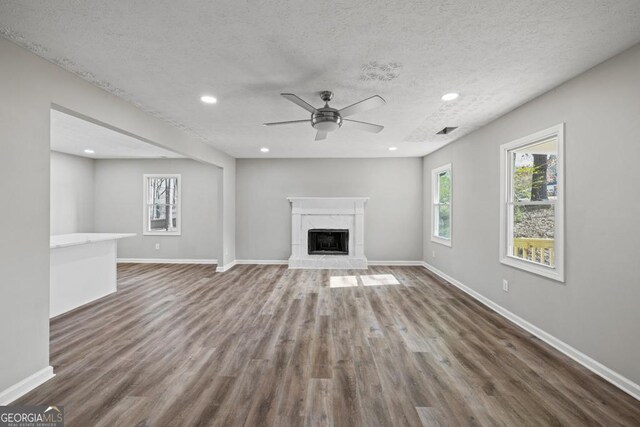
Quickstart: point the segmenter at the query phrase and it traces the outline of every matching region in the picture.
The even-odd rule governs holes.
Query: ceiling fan
[[[387,102],[381,97],[376,95],[353,104],[347,107],[338,110],[329,106],[328,102],[332,100],[334,94],[330,91],[321,91],[319,95],[321,99],[325,102],[325,106],[321,108],[316,108],[311,105],[294,94],[288,93],[283,93],[280,95],[311,113],[311,119],[279,122],[265,123],[264,126],[271,126],[301,123],[310,123],[313,128],[317,130],[315,140],[317,141],[326,139],[328,133],[337,130],[346,122],[351,126],[367,132],[378,133],[384,129],[384,126],[343,118],[381,106]]]

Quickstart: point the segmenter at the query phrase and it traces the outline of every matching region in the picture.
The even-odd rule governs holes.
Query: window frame
[[[181,219],[182,215],[181,202],[182,197],[181,184],[182,183],[181,174],[143,174],[143,235],[156,236],[181,236]],[[150,231],[148,221],[148,211],[150,204],[148,203],[149,197],[149,180],[154,178],[177,178],[176,197],[176,229],[172,231]]]
[[[564,283],[565,279],[564,265],[565,261],[565,244],[564,211],[565,204],[564,189],[564,122],[510,142],[500,146],[500,251],[499,258],[501,263],[516,268]],[[554,266],[548,266],[516,257],[512,255],[513,249],[511,239],[513,224],[510,206],[513,202],[512,195],[513,174],[510,153],[515,150],[542,142],[552,138],[556,139],[557,147],[556,170],[557,174],[556,181],[556,200],[543,203],[554,206],[554,261]]]
[[[452,247],[453,227],[453,188],[452,163],[449,163],[436,168],[431,171],[431,236],[431,241],[448,247]],[[450,183],[450,196],[448,205],[449,207],[449,239],[435,234],[436,232],[436,221],[439,221],[439,213],[436,215],[436,211],[441,205],[439,198],[439,176],[445,171],[449,171]]]

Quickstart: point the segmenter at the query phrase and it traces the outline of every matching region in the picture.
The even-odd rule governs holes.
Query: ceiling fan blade
[[[358,102],[342,109],[338,111],[342,117],[346,117],[384,105],[386,102],[383,98],[375,94],[374,96]]]
[[[374,133],[378,133],[382,131],[384,128],[384,126],[369,123],[365,122],[348,119],[344,119],[344,122],[348,122],[352,124],[351,126],[355,127],[361,130]]]
[[[315,139],[315,141],[323,140],[327,138],[327,133],[326,131],[322,131],[318,130]]]
[[[263,126],[270,126],[283,125],[299,123],[308,123],[311,121],[308,119],[304,119],[306,120],[298,120],[290,121],[276,122],[264,123]]]
[[[281,93],[281,97],[282,96],[290,101],[303,108],[311,113],[315,113],[317,111],[316,108],[312,106],[308,103],[297,96],[293,94],[289,93]]]

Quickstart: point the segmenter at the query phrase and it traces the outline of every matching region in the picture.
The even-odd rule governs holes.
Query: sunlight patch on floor
[[[356,276],[331,276],[330,279],[330,288],[338,288],[353,287],[357,287],[358,285]]]
[[[370,286],[391,285],[399,285],[400,283],[393,274],[378,274],[376,275],[364,275],[360,276],[364,286]]]
[[[399,285],[401,284],[397,278],[392,274],[376,274],[372,275],[360,275],[338,276],[334,276],[330,277],[330,288],[335,288],[358,287],[358,277],[359,277],[363,285],[368,287],[373,286],[382,286]]]

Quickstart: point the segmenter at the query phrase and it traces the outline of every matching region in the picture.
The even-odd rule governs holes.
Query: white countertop
[[[136,233],[72,233],[74,234],[55,235],[50,237],[50,248],[53,249],[85,244],[119,239],[136,236]]]

